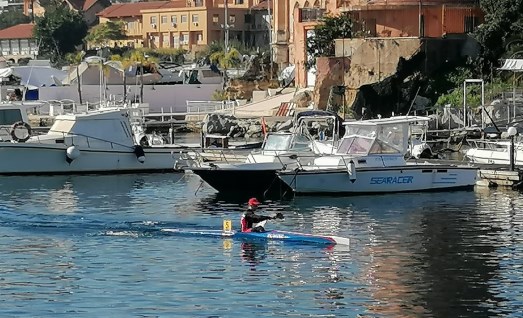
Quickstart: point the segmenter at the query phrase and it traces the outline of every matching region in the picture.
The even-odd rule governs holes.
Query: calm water
[[[0,177],[0,317],[246,317],[251,314],[255,317],[520,317],[523,306],[523,238],[522,195],[516,192],[484,189],[446,193],[402,194],[340,198],[299,198],[283,201],[266,201],[263,207],[267,213],[282,211],[286,217],[285,221],[272,223],[273,228],[316,233],[334,234],[352,239],[350,248],[338,246],[331,248],[283,243],[251,244],[221,239],[171,236],[161,232],[161,228],[220,229],[224,218],[237,219],[244,206],[243,198],[233,201],[220,198],[193,174],[160,174],[150,175],[34,177]]]

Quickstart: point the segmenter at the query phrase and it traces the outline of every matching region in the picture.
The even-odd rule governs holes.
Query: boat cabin
[[[19,105],[10,103],[6,104],[0,104],[0,141],[9,141],[12,139],[11,132],[12,134],[13,125],[17,123],[28,123],[29,121],[27,112],[26,107]]]
[[[46,135],[36,136],[30,138],[27,142],[46,143],[62,143],[66,145],[74,145],[89,148],[128,149],[134,146],[133,134],[127,110],[123,109],[105,109],[100,111],[77,114],[67,114],[56,116],[54,123]]]
[[[421,125],[428,122],[431,119],[427,117],[411,116],[401,116],[390,118],[348,122],[344,123],[346,131],[337,150],[337,154],[347,155],[353,155],[390,154],[400,154],[404,156],[409,150],[409,145],[412,139],[419,130]]]
[[[409,147],[413,133],[413,129],[419,129],[420,123],[424,122],[428,122],[431,118],[415,116],[399,116],[390,118],[359,121],[353,121],[344,123],[345,127],[345,134],[341,140],[334,156],[328,156],[315,160],[315,164],[323,166],[345,166],[348,160],[358,158],[356,162],[361,166],[384,166],[405,165],[405,156],[409,151]]]

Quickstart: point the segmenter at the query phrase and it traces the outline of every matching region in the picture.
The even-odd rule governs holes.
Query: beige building
[[[82,12],[84,19],[89,26],[96,24],[98,22],[97,15],[98,12],[111,5],[110,0],[67,0],[63,1],[68,5],[70,9]],[[41,5],[39,0],[24,0],[23,6],[24,14],[34,19],[34,17],[42,16],[45,12],[45,8]]]
[[[258,6],[257,0],[229,0],[227,7],[227,18],[225,14],[224,1],[204,0],[175,0],[171,1],[145,2],[120,4],[115,4],[107,8],[98,14],[101,23],[110,20],[122,20],[126,22],[126,38],[116,42],[117,45],[124,46],[159,48],[182,48],[192,51],[197,51],[214,41],[224,41],[226,24],[228,25],[229,35],[229,40],[237,40],[243,43],[257,44],[261,46],[269,44],[268,29],[268,19],[263,20],[265,8]]]
[[[7,60],[18,63],[20,59],[26,58],[31,59],[35,59],[38,54],[38,46],[33,36],[33,31],[34,25],[29,23],[27,24],[20,24],[4,29],[0,30],[0,49],[1,55]]]

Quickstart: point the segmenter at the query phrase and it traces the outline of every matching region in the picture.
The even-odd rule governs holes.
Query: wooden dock
[[[489,165],[485,164],[479,166],[478,177],[478,185],[482,186],[495,187],[510,187],[515,190],[523,188],[523,171],[516,167],[512,172],[509,168],[509,166],[501,165]]]

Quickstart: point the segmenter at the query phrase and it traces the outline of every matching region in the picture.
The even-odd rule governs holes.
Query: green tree
[[[122,58],[122,65],[124,69],[124,80],[125,78],[125,68],[131,65],[137,65],[139,69],[140,79],[140,103],[143,103],[143,75],[146,71],[150,73],[156,71],[158,62],[156,58],[145,55],[141,50],[134,50],[129,55]]]
[[[341,14],[339,15],[328,15],[323,17],[318,25],[314,26],[314,36],[307,37],[307,53],[310,58],[307,62],[308,69],[314,65],[317,57],[326,56],[334,56],[335,52],[335,46],[334,39],[352,38],[353,19],[347,15]]]
[[[231,68],[239,66],[241,62],[241,56],[240,52],[236,49],[235,48],[231,48],[227,53],[221,50],[213,53],[209,56],[211,63],[219,64],[222,68],[227,69],[231,69]]]
[[[18,10],[14,10],[16,11],[5,11],[1,13],[0,14],[0,29],[4,29],[15,25],[24,23],[28,23],[30,22],[30,18],[28,16],[24,15],[22,11]]]
[[[55,63],[63,58],[65,54],[75,52],[77,46],[81,44],[87,33],[88,28],[86,23],[83,18],[81,13],[72,10],[66,5],[58,2],[54,2],[46,8],[45,14],[41,17],[37,18],[34,30],[34,37],[40,41],[40,53],[49,57]]]
[[[86,52],[82,51],[80,52],[72,53],[68,53],[66,56],[66,60],[70,62],[72,67],[73,65],[76,69],[77,81],[77,88],[79,99],[79,103],[82,104],[83,102],[82,98],[81,83],[80,76],[79,67],[83,60],[84,55],[85,57],[85,53]]]
[[[127,57],[123,57],[119,55],[112,55],[110,59],[112,61],[114,61],[119,62],[122,69],[123,87],[123,102],[125,103],[127,99],[127,81],[126,70],[130,67],[136,63],[128,56]]]
[[[485,12],[485,22],[475,30],[474,35],[480,44],[482,49],[479,62],[481,63],[483,74],[489,74],[495,64],[496,66],[498,61],[509,49],[506,44],[510,44],[510,39],[517,36],[523,32],[523,0],[480,0],[481,9]]]
[[[166,61],[182,65],[185,61],[185,55],[188,51],[182,48],[161,48],[155,49],[145,48],[141,48],[137,50],[143,52],[143,54],[151,56],[161,61]]]
[[[114,40],[120,40],[125,38],[126,34],[124,21],[118,20],[120,21],[108,21],[104,23],[100,23],[92,28],[86,38],[87,41],[94,45],[103,46],[108,46],[109,41]]]

